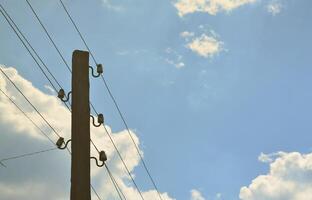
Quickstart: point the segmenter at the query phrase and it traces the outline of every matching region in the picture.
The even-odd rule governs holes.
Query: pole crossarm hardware
[[[92,66],[89,66],[90,70],[91,68],[91,73],[94,78],[96,78],[103,74],[103,68],[102,64],[96,64],[97,69],[97,73],[99,74],[95,75],[94,73],[94,70]]]
[[[70,139],[65,143],[64,139],[65,138],[61,137],[57,140],[56,144],[57,148],[62,150],[67,148],[67,147],[69,143],[70,141],[71,143],[71,139]],[[64,143],[64,147],[63,145]]]
[[[71,90],[67,95],[67,97],[64,90],[64,89],[61,88],[58,93],[58,98],[61,99],[62,102],[68,102],[70,98],[71,93],[72,94]]]
[[[105,165],[105,161],[107,161],[107,157],[105,152],[104,151],[100,151],[102,152],[99,152],[99,160],[103,163],[101,164],[98,163],[98,159],[95,157],[90,157],[90,159],[94,159],[95,161],[97,166],[99,167],[103,167]]]
[[[103,114],[98,114],[98,116],[97,120],[98,124],[95,124],[95,119],[93,115],[90,115],[91,119],[92,117],[92,122],[95,127],[100,127],[103,123],[104,125],[104,118]]]

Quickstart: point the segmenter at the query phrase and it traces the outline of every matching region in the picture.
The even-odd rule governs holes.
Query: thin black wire
[[[39,59],[49,73],[61,89],[62,87],[55,77],[46,65],[41,58],[37,53],[30,43],[21,31],[17,25],[7,12],[4,7],[0,4],[0,6],[3,10],[3,12],[0,10],[2,14],[13,30],[23,44],[26,49],[27,49],[29,53],[37,64],[40,69],[45,76],[48,80],[56,92],[57,90],[56,88],[44,71],[40,65],[34,57],[24,42],[16,31],[17,30],[24,39],[26,42],[28,44],[35,54]],[[92,140],[91,141],[93,145],[97,150],[98,152],[98,148],[95,145]],[[71,111],[67,104],[65,103],[66,106],[69,111],[71,112]],[[7,16],[7,17],[2,13],[4,12]],[[14,27],[13,27],[11,23],[13,23]],[[15,26],[16,30],[14,28]]]
[[[107,129],[103,123],[103,126],[107,134],[115,149],[117,153],[125,168],[129,176],[137,189],[141,198],[142,199],[144,200],[144,198],[135,181],[134,180],[134,179],[131,174],[130,171],[127,166],[124,160],[121,155],[121,154],[116,145],[113,139],[109,133]]]
[[[24,46],[35,62],[41,71],[47,79],[55,91],[58,91],[50,79],[45,72],[42,67],[35,58],[28,47],[25,43],[24,40],[26,41],[26,42],[41,62],[45,68],[52,77],[59,87],[62,88],[60,84],[55,77],[51,72],[47,66],[45,64],[41,58],[32,46],[28,40],[25,36],[21,31],[17,25],[7,12],[5,8],[0,3],[0,7],[1,7],[0,11],[2,15],[3,15],[5,19]],[[66,103],[64,103],[68,110],[70,110],[70,109]],[[18,30],[19,34],[17,32]],[[22,35],[23,39],[21,37]]]
[[[26,157],[35,155],[51,151],[59,149],[55,147],[53,148],[47,149],[39,151],[28,153],[19,155],[6,158],[0,160],[0,163],[4,163],[2,162],[5,161],[17,159]]]
[[[27,3],[31,9],[37,19],[55,48],[65,64],[69,71],[71,72],[71,70],[69,66],[63,56],[45,27],[36,13],[32,6],[28,0],[26,0]],[[1,6],[4,11],[8,16],[11,21],[30,47],[31,48],[50,74],[59,87],[62,88],[59,83],[50,71],[37,53],[17,26],[2,6]],[[55,87],[42,69],[41,67],[30,51],[27,47],[26,45],[17,33],[6,17],[1,10],[1,12],[8,22],[11,27],[29,52],[46,77],[49,81],[55,91],[57,91]],[[24,97],[32,106],[37,112],[45,121],[55,133],[59,136],[57,132],[54,129],[45,119],[41,114],[33,105],[24,95],[9,78],[5,73],[1,70],[5,75],[11,82],[15,87]],[[99,199],[101,199],[100,198],[93,186],[91,185],[92,190],[93,190]],[[93,145],[98,152],[99,152],[98,148],[97,147],[91,139],[92,146]],[[93,109],[95,110],[93,105],[94,104],[90,103]],[[65,106],[70,110],[66,103]],[[69,153],[71,152],[68,149]],[[118,188],[117,191],[118,193]]]
[[[68,68],[69,68],[68,65],[66,61],[59,50],[52,38],[51,36],[40,19],[36,12],[33,8],[29,1],[27,0],[26,1],[27,3],[31,9],[33,13],[36,17],[42,28],[43,28],[49,39],[52,43],[55,48],[61,57],[63,61],[67,67]],[[92,144],[95,148],[98,151],[96,152],[100,152],[96,145],[95,144],[92,140],[90,140]],[[98,114],[95,109],[93,104],[90,101],[90,104],[92,108],[96,113],[97,114]],[[94,58],[94,56],[92,55],[90,51],[89,51],[92,57]],[[138,190],[139,191],[138,187],[136,186]],[[70,71],[71,73],[71,70],[69,69]],[[135,185],[137,184],[135,183],[134,183]],[[141,195],[141,192],[140,193]]]
[[[12,103],[25,115],[40,132],[47,137],[47,138],[54,146],[54,143],[52,139],[40,129],[38,125],[32,120],[31,119],[9,96],[0,88],[0,90],[11,102]],[[3,161],[14,159],[22,157],[24,157],[32,155],[39,153],[46,152],[52,150],[59,149],[57,148],[52,148],[52,149],[40,151],[39,152],[35,152],[27,154],[14,157],[7,158],[0,160],[0,164],[6,167],[3,163]],[[92,185],[91,183],[90,185],[92,190],[96,195],[99,200],[101,200],[101,199],[95,189]],[[71,153],[69,150],[68,152],[71,154]]]
[[[102,80],[113,102],[123,122],[124,126],[125,126],[129,136],[130,136],[131,140],[134,145],[137,152],[142,162],[143,166],[149,177],[153,185],[157,192],[160,199],[163,200],[156,184],[153,178],[152,177],[150,172],[140,151],[137,144],[136,143],[131,133],[128,125],[117,103],[117,102],[112,93],[103,75],[101,75]]]
[[[40,116],[48,125],[52,130],[58,137],[62,137],[59,134],[51,125],[45,118],[38,110],[30,101],[17,86],[5,72],[0,68],[0,70],[3,74],[11,83],[25,99],[32,107]]]
[[[89,48],[81,33],[78,28],[76,24],[69,13],[66,7],[62,1],[63,0],[60,0],[60,2],[62,5],[62,6],[70,20],[74,26],[79,35],[87,49],[89,51],[92,58],[96,64],[97,64],[97,63],[94,56],[93,55],[93,54]]]
[[[34,9],[30,2],[27,0],[26,1],[27,3],[31,9],[33,13],[43,29],[46,34],[56,50],[64,63],[69,70],[71,74],[72,72],[72,71],[69,67],[68,63],[67,63],[59,49],[56,44],[47,30],[45,26],[42,22],[37,13]],[[95,146],[95,145],[91,139],[91,141],[92,143],[97,150],[99,149]],[[91,107],[94,108],[93,104],[92,103],[91,101],[90,103]]]
[[[90,184],[90,186],[92,190],[95,194],[99,200],[101,200],[100,196],[99,195],[92,184]]]
[[[0,87],[0,91],[9,99],[12,104],[14,104],[17,109],[21,112],[40,132],[41,133],[49,140],[54,144],[53,140],[35,123],[22,109],[22,108],[15,103]]]
[[[36,12],[28,0],[26,0],[27,3],[35,16],[40,24],[42,28],[43,28],[49,39],[57,51],[59,55],[63,61],[69,71],[72,72],[72,71],[69,66],[62,54],[53,40],[51,36],[48,32],[47,30],[38,16]]]
[[[117,182],[112,174],[112,173],[109,169],[107,165],[108,164],[104,164],[105,167],[109,175],[110,176],[113,183],[114,184],[118,194],[119,198],[122,200],[122,199],[127,200],[127,199],[119,186]],[[121,196],[122,194],[123,198]]]
[[[134,185],[138,191],[140,195],[140,197],[144,200],[144,198],[139,188],[138,187],[138,186],[134,180],[134,179],[131,174],[130,171],[127,166],[124,160],[121,155],[121,154],[116,145],[114,141],[108,131],[104,124],[103,125],[103,126],[105,130],[106,133],[110,139],[111,143],[113,144],[114,148],[116,151],[118,155],[118,156],[122,162],[124,167],[125,167],[126,171],[131,179]],[[94,111],[97,115],[98,113],[95,108],[96,107],[92,106],[93,111]]]
[[[150,172],[143,158],[142,154],[141,154],[137,144],[135,143],[134,139],[131,134],[128,124],[127,124],[123,115],[109,87],[103,75],[101,73],[101,77],[106,88],[110,96],[113,101],[118,112],[125,126],[132,141],[141,160],[142,160],[143,166],[145,169],[153,185],[157,192],[160,199],[163,200],[156,184],[153,178],[152,177]],[[93,54],[90,49],[81,33],[73,19],[67,9],[62,0],[58,0],[61,2],[62,6],[70,20],[74,26],[80,37],[90,54],[93,60],[96,65],[98,64]]]

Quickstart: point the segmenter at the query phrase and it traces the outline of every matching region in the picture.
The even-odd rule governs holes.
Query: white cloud
[[[203,57],[212,57],[217,54],[221,52],[223,49],[223,42],[218,40],[218,37],[214,34],[206,35],[208,34],[203,33],[201,36],[193,38],[191,42],[190,42],[185,46],[188,48],[199,55]]]
[[[58,151],[42,159],[23,160],[23,165],[15,165],[10,162],[5,163],[10,171],[4,172],[0,171],[0,198],[11,200],[15,199],[34,200],[47,199],[45,200],[64,199],[68,199],[69,179],[70,172],[69,157],[64,151],[60,152]],[[28,148],[46,144],[43,138],[34,127],[7,99],[4,95],[0,94],[0,130],[1,134],[7,134],[9,138],[14,138],[14,144],[8,146],[13,148],[9,150],[7,146],[0,146],[0,157],[6,157],[12,151],[14,151],[16,146],[23,152],[23,146]],[[42,114],[61,135],[67,139],[70,139],[70,113],[54,95],[47,94],[34,87],[30,82],[21,77],[14,68],[5,68],[0,66],[32,102]],[[107,163],[123,191],[127,195],[129,200],[139,199],[139,195],[136,189],[132,186],[131,181],[125,170],[103,128],[95,128],[91,126],[92,138],[95,144],[106,152],[108,157]],[[106,126],[111,136],[114,140],[131,173],[140,164],[140,160],[126,130],[115,133],[112,133],[110,127]],[[56,142],[57,138],[46,126],[42,121],[4,77],[0,73],[0,86],[7,94],[15,99],[17,104],[21,106],[30,117]],[[91,170],[92,180],[96,182],[96,187],[99,194],[103,199],[116,199],[117,195],[107,174],[103,168],[99,168],[91,161]],[[145,199],[155,199],[157,196],[155,190],[151,189],[142,192]],[[166,193],[162,193],[163,200],[174,200]],[[139,144],[140,140],[135,133],[131,131],[135,141]],[[24,146],[25,139],[31,143],[31,145]],[[92,148],[92,155],[97,156],[96,151]],[[46,164],[46,167],[38,167]],[[22,161],[11,161],[17,163]],[[41,191],[39,192],[28,192],[30,191]],[[18,174],[18,178],[13,174]],[[30,166],[28,170],[26,166]],[[17,142],[20,137],[20,142]],[[59,153],[62,153],[61,158]],[[34,172],[33,168],[37,169]]]
[[[312,200],[312,153],[308,154],[301,154],[297,152],[287,153],[283,152],[279,152],[266,156],[260,156],[266,161],[270,161],[270,169],[269,173],[265,175],[261,175],[254,179],[250,185],[245,187],[242,187],[239,195],[241,200]]]
[[[164,61],[178,69],[180,69],[184,67],[185,67],[185,63],[182,61],[183,57],[182,55],[181,55],[176,51],[171,48],[167,48],[165,51],[166,54],[172,58],[167,58],[163,59],[166,60]]]
[[[204,200],[206,199],[202,196],[201,192],[195,189],[191,190],[191,200]]]
[[[244,5],[253,3],[257,1],[258,0],[177,0],[174,5],[178,11],[179,16],[182,17],[187,14],[189,14],[197,12],[203,12],[208,13],[211,15],[215,15],[219,12],[223,11],[228,12],[237,8]]]
[[[183,31],[185,32],[180,33],[180,36],[184,38],[187,38],[192,37],[196,34],[193,32]]]
[[[125,8],[122,6],[113,4],[111,1],[112,0],[102,0],[104,6],[108,8],[109,9],[113,10],[114,11],[123,11]]]
[[[267,11],[270,13],[274,16],[280,13],[282,9],[282,5],[281,2],[277,1],[271,1],[267,6]]]

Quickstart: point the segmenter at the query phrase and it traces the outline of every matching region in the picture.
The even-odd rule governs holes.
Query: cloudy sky
[[[127,121],[134,139],[139,146],[140,150],[164,200],[312,200],[312,162],[311,135],[312,95],[310,87],[312,70],[310,56],[312,43],[311,36],[312,2],[307,0],[107,0],[63,0],[84,36],[98,61],[104,65],[104,75]],[[70,187],[70,156],[64,151],[57,150],[35,156],[5,162],[6,168],[0,166],[0,199],[7,200],[23,199],[28,200],[68,200]],[[2,16],[0,20],[0,66],[63,137],[70,138],[70,115],[32,59]],[[157,194],[145,171],[126,130],[110,98],[101,81],[91,78],[91,99],[96,108],[104,114],[108,129],[146,200],[159,200]],[[53,146],[4,95],[0,92],[0,159],[24,153],[47,149]],[[9,13],[66,91],[70,91],[71,75],[39,25],[26,2],[22,0],[0,0],[1,4]],[[73,49],[86,49],[70,22],[59,1],[47,0],[29,0],[69,64]],[[108,156],[108,165],[121,189],[129,200],[141,199],[133,185],[103,128],[91,128],[92,138],[99,148],[105,150]],[[55,141],[57,137],[4,76],[0,72],[0,88],[22,108],[31,119]],[[105,168],[98,168],[92,163],[92,184],[103,199],[119,199]]]

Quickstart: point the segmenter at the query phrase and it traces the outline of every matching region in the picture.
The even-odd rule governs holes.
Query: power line
[[[68,69],[69,69],[70,73],[72,73],[71,69],[70,69],[68,64],[64,58],[64,57],[60,51],[56,44],[52,38],[50,34],[47,30],[45,26],[39,17],[39,16],[35,10],[34,9],[30,2],[27,0],[26,1],[27,3],[31,9],[33,13],[43,29],[45,33],[48,37],[51,42],[61,58]],[[92,140],[91,141],[92,145],[98,150],[96,151],[100,151],[98,149]],[[94,109],[94,107],[92,103],[90,102],[91,107]],[[60,88],[62,88],[61,85]]]
[[[17,159],[27,157],[32,156],[43,153],[59,149],[55,147],[53,148],[47,149],[39,151],[28,153],[15,156],[5,158],[0,160],[0,163],[6,167],[3,163],[5,161]]]
[[[0,67],[0,70],[2,73],[11,83],[25,99],[32,107],[39,115],[48,125],[52,130],[58,137],[62,137],[59,134],[51,125],[39,111],[30,101],[19,88],[11,79]]]
[[[49,140],[54,144],[53,140],[35,123],[21,108],[21,107],[16,104],[12,99],[13,98],[10,98],[0,87],[0,91],[9,99],[12,104],[14,104],[17,109],[21,112],[40,132],[41,133]]]
[[[108,167],[107,164],[104,164],[105,167],[109,175],[110,176],[113,183],[115,187],[119,197],[121,200],[127,200],[127,199],[122,191],[114,177]],[[122,194],[122,198],[121,196]]]
[[[68,65],[65,59],[62,58],[64,58],[56,45],[51,36],[44,25],[40,19],[38,15],[31,4],[28,0],[26,0],[27,3],[31,9],[33,13],[36,17],[42,28],[43,28],[49,39],[58,52],[66,66],[68,66]],[[130,176],[133,182],[140,194],[143,200],[144,199],[141,193],[141,192],[138,187],[131,175]],[[98,114],[95,108],[91,102],[90,103],[90,104],[95,113],[97,113]],[[98,149],[92,140],[91,141],[92,145],[95,147],[98,152],[100,151]],[[89,51],[93,59],[94,59],[94,57],[91,52],[89,48],[88,49]],[[123,160],[123,162],[124,164],[129,174],[131,174],[130,173],[124,162]],[[69,14],[68,11],[67,13]],[[116,148],[115,144],[114,145]]]
[[[17,25],[7,12],[5,8],[0,3],[0,7],[1,7],[0,11],[3,16],[14,32],[28,52],[35,62],[39,68],[51,85],[55,91],[58,91],[50,79],[45,72],[42,67],[35,58],[28,47],[29,46],[34,53],[41,62],[50,75],[54,80],[60,88],[62,88],[60,84],[43,61],[36,51],[32,46],[28,40],[25,36],[21,31]],[[70,109],[66,103],[65,102],[65,106],[66,106],[69,111]],[[28,46],[25,44],[24,39],[28,45]],[[21,37],[22,35],[23,39]],[[19,35],[18,33],[19,31]]]
[[[7,18],[1,10],[0,10],[2,14],[5,18],[15,33],[21,41],[39,67],[46,77],[50,83],[52,87],[56,90],[55,86],[53,84],[46,74],[45,73],[38,62],[34,57],[22,39],[13,27],[9,20],[7,19],[9,18],[12,22],[15,27],[36,55],[49,73],[60,88],[62,88],[59,83],[50,71],[41,58],[34,49],[28,41],[27,39],[12,19],[5,10],[1,4],[1,7],[8,16],[9,17]],[[41,21],[36,13],[30,3],[26,0],[28,4],[38,20],[40,24],[46,33],[61,57],[63,61],[69,70],[70,71],[69,67],[64,58],[57,47],[55,43],[51,37]],[[44,120],[57,135],[59,136],[57,132],[55,130],[45,119],[41,114],[26,97],[19,89],[2,70],[1,70],[4,74],[28,102],[37,112]],[[97,150],[98,152],[98,149],[92,140],[90,141]],[[96,112],[95,108],[94,107],[91,102],[92,109]],[[65,104],[68,109],[70,110],[66,104]],[[96,192],[93,187],[94,192],[96,193]],[[69,154],[70,152],[68,148]],[[92,56],[94,59],[93,55]]]
[[[48,32],[47,30],[38,16],[36,12],[33,8],[29,1],[27,0],[26,1],[27,3],[35,16],[40,24],[42,28],[43,28],[49,39],[57,51],[59,55],[69,71],[72,72],[68,64],[62,54],[53,40],[51,36]]]
[[[93,54],[87,44],[84,38],[78,28],[76,24],[68,11],[66,7],[62,1],[63,0],[60,0],[60,2],[67,15],[74,26],[79,35],[87,49],[90,53],[91,56],[95,63],[96,65],[97,63]]]
[[[0,90],[11,102],[13,104],[27,117],[38,130],[48,138],[50,142],[54,145],[54,143],[52,139],[50,139],[48,135],[44,133],[34,121],[30,118],[29,117],[13,100],[0,88]],[[30,153],[21,155],[7,158],[0,160],[0,164],[5,167],[6,167],[3,163],[3,161],[15,159],[20,158],[37,154],[41,153],[58,149],[59,148],[53,148],[51,149],[46,150]],[[92,185],[92,184],[90,185],[92,190],[96,195],[99,200],[101,200],[101,197],[100,199],[99,195],[95,189]]]
[[[113,101],[116,108],[125,126],[132,141],[141,160],[142,160],[143,166],[149,177],[153,185],[157,192],[160,199],[162,200],[162,198],[157,186],[153,178],[152,177],[150,172],[144,160],[142,155],[139,150],[138,146],[135,142],[134,139],[131,134],[128,124],[127,124],[123,114],[122,113],[118,105],[116,100],[111,91],[103,75],[101,73],[101,77],[104,84],[109,94],[109,95]],[[81,39],[88,50],[93,60],[96,65],[98,64],[92,52],[87,44],[78,27],[68,11],[62,0],[59,0],[62,5],[62,6],[65,11],[71,22],[75,28]]]
[[[121,154],[116,145],[113,139],[109,133],[107,129],[103,123],[103,126],[107,134],[115,149],[117,153],[117,154],[121,160],[129,176],[137,189],[141,198],[142,199],[144,200],[144,198],[135,181],[134,180],[134,179],[131,174],[130,171],[127,166],[124,160],[121,155]]]
[[[7,17],[3,14],[1,10],[0,10],[2,14],[20,40],[23,44],[26,49],[27,49],[29,53],[37,64],[40,69],[48,80],[55,91],[57,91],[56,87],[54,86],[49,78],[44,71],[40,65],[34,57],[24,42],[19,35],[20,34],[21,35],[32,50],[39,59],[49,73],[60,88],[63,88],[52,73],[35,50],[32,46],[28,40],[21,31],[17,25],[7,12],[4,7],[0,4],[0,6],[3,10],[3,11],[7,16]],[[70,112],[72,112],[71,111],[67,104],[65,103],[66,106]],[[93,142],[91,139],[91,141],[92,143],[96,149],[98,149],[97,148]],[[19,33],[19,34],[15,31],[17,30]],[[12,25],[13,23],[14,27]],[[16,27],[16,30],[15,29]]]

